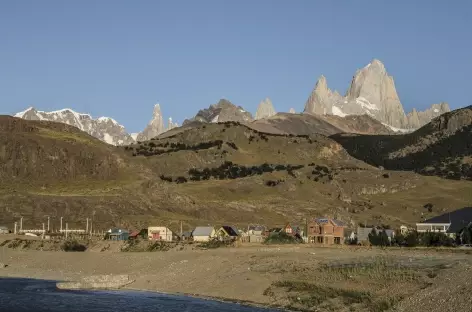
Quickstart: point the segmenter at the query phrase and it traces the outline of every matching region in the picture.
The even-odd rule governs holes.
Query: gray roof
[[[247,228],[250,230],[257,231],[265,231],[266,227],[262,225],[251,225]]]
[[[196,227],[192,233],[193,236],[210,236],[211,234],[214,230],[214,228],[210,226],[202,227],[204,226],[198,226],[200,227]]]

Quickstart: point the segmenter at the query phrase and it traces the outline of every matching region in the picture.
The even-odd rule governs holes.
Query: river
[[[228,311],[255,312],[272,312],[276,310],[257,308],[231,303],[200,299],[190,297],[170,295],[149,292],[131,291],[76,291],[60,290],[56,288],[56,282],[43,280],[10,278],[0,278],[0,312],[9,312],[30,311],[39,312],[71,312],[94,311],[98,312],[111,311],[115,312],[120,311],[144,311],[149,312],[153,311],[166,312],[224,312]]]

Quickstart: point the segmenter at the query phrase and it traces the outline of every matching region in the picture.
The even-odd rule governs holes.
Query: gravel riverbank
[[[304,245],[270,247],[261,245],[203,250],[186,249],[154,252],[89,252],[20,251],[3,248],[0,261],[8,265],[0,270],[0,277],[22,277],[61,281],[78,281],[84,277],[103,274],[120,275],[126,274],[133,282],[124,289],[142,290],[193,295],[199,297],[215,298],[261,305],[305,310],[322,311],[335,308],[339,311],[414,311],[419,307],[427,305],[430,312],[464,308],[469,299],[463,294],[471,294],[470,278],[464,278],[465,271],[470,277],[472,256],[465,253],[437,252],[432,250],[419,250],[348,248],[316,248]],[[452,282],[455,289],[464,289],[470,292],[450,291]],[[448,297],[443,303],[434,293]]]

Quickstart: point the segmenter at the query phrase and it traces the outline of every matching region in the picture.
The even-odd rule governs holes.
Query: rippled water
[[[253,312],[267,312],[275,310],[260,309],[231,303],[226,303],[180,296],[167,295],[148,292],[120,291],[71,291],[57,290],[55,281],[50,281],[27,279],[0,278],[0,311],[10,312],[25,311],[44,312],[42,311],[63,312],[94,311],[100,312],[107,311],[124,311],[128,312],[143,311],[182,312],[186,311],[199,312],[221,312],[230,311]]]

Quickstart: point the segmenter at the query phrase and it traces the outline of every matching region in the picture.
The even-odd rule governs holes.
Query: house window
[[[322,244],[323,242],[323,237],[322,236],[318,236],[317,238],[317,242]]]
[[[337,244],[341,244],[341,238],[339,237],[335,237],[334,239],[334,243]]]

